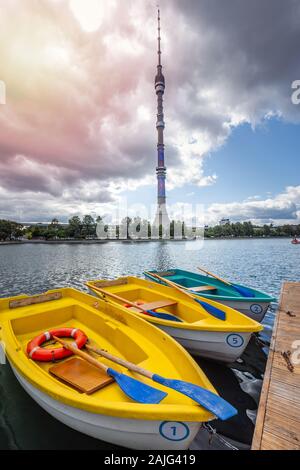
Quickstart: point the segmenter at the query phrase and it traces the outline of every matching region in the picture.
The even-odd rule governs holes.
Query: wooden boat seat
[[[77,357],[74,357],[66,361],[53,366],[49,370],[49,372],[63,382],[78,390],[80,392],[89,395],[112,383],[114,379],[87,362]]]
[[[195,287],[187,288],[187,290],[198,292],[209,291],[213,290],[217,290],[218,289],[214,286],[197,286]]]
[[[177,303],[176,301],[165,299],[161,300],[158,300],[153,302],[142,304],[142,307],[145,309],[149,310],[153,310],[170,306],[176,305]]]
[[[128,279],[126,278],[118,278],[120,279],[112,280],[106,280],[94,282],[92,285],[96,287],[102,288],[114,286],[119,286],[128,284]]]

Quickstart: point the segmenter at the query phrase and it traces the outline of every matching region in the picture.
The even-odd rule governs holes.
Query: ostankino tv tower
[[[156,125],[158,136],[157,150],[158,158],[158,164],[156,170],[158,186],[157,201],[157,210],[154,223],[154,226],[158,227],[163,226],[164,230],[162,231],[169,231],[170,225],[170,221],[167,213],[166,204],[166,192],[165,187],[166,173],[166,169],[164,155],[164,132],[165,124],[164,120],[163,97],[165,90],[165,79],[162,71],[161,54],[161,34],[160,15],[160,11],[158,8],[158,59],[157,74],[155,78],[155,89],[157,97],[157,121]]]

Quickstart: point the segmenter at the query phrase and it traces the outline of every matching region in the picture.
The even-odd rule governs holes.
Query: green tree
[[[23,235],[23,225],[16,222],[5,220],[0,220],[0,240],[3,241],[17,239]]]
[[[262,227],[255,227],[254,230],[254,236],[261,237],[263,237],[264,233],[264,231]]]
[[[71,237],[76,238],[80,238],[83,226],[81,220],[78,216],[74,216],[69,220],[68,235]]]
[[[270,236],[271,232],[271,227],[270,225],[266,225],[266,223],[263,227],[265,237],[266,236]]]
[[[56,238],[57,238],[57,232],[56,228],[52,227],[49,226],[44,233],[44,236],[46,240],[52,240]]]
[[[85,236],[89,236],[96,235],[96,226],[94,218],[90,215],[85,215],[82,222],[83,229],[83,233]]]
[[[232,227],[230,223],[226,223],[223,227],[222,225],[222,231],[223,235],[227,237],[231,237],[233,234],[233,232]]]
[[[46,237],[46,232],[47,234],[48,228],[46,227],[44,227],[40,225],[35,225],[37,226],[33,226],[32,229],[33,238],[39,238]]]
[[[59,239],[65,239],[66,237],[66,233],[65,229],[61,227],[57,232],[56,234]]]

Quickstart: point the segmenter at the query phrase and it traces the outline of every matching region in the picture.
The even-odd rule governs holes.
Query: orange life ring
[[[27,353],[30,358],[36,361],[45,362],[53,362],[70,356],[74,353],[62,347],[54,349],[45,349],[41,347],[44,342],[51,340],[53,336],[62,337],[70,337],[74,338],[76,344],[79,350],[85,345],[88,339],[84,332],[78,329],[74,328],[60,328],[49,331],[47,331],[39,335],[28,343],[27,348]]]

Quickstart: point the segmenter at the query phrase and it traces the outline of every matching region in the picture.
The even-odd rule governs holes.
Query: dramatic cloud
[[[279,194],[273,198],[269,198],[265,200],[260,200],[257,198],[239,203],[217,204],[212,204],[208,209],[205,215],[205,219],[206,223],[216,223],[226,214],[232,221],[251,220],[256,223],[300,223],[300,186],[291,186],[286,188],[285,192]]]
[[[24,219],[35,217],[45,219],[62,214],[100,210],[98,204],[111,204],[123,190],[154,183],[156,133],[154,127],[156,107],[153,83],[156,63],[156,30],[155,3],[151,0],[39,0],[6,0],[0,11],[0,79],[6,83],[7,104],[0,107],[0,187],[3,194],[1,216],[17,213]],[[246,122],[254,126],[267,117],[274,116],[293,122],[300,122],[298,108],[291,103],[291,83],[300,76],[298,47],[300,40],[300,3],[296,0],[252,0],[248,2],[228,0],[225,5],[218,0],[174,0],[161,3],[163,11],[163,48],[167,88],[165,97],[166,107],[166,148],[169,188],[179,187],[187,183],[203,186],[214,184],[218,176],[204,173],[204,157],[223,145],[234,127]],[[283,212],[295,214],[292,201],[281,210],[276,199],[276,208],[266,201],[245,201],[250,218],[253,205],[256,215],[261,203],[261,218],[271,218],[272,214],[284,219]],[[37,199],[42,202],[38,210],[33,209]],[[240,205],[235,205],[233,211],[240,211]],[[210,209],[216,212],[220,204]]]

